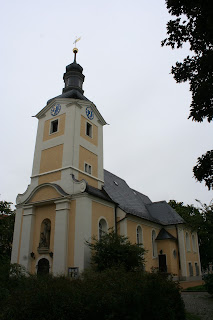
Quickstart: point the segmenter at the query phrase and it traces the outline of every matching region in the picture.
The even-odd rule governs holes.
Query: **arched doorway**
[[[45,275],[49,274],[49,261],[47,259],[43,258],[39,260],[37,268],[37,275]]]

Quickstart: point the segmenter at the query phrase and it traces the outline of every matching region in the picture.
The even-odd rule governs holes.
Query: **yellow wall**
[[[115,226],[115,222],[114,218],[115,218],[114,212],[114,208],[107,206],[95,201],[92,201],[92,236],[98,236],[98,223],[100,218],[103,217],[104,217],[108,224],[108,228],[111,228]]]
[[[155,230],[157,236],[161,228],[162,227],[154,227],[143,224],[142,220],[140,224],[136,221],[131,220],[127,220],[127,234],[129,238],[132,243],[136,243],[137,227],[139,224],[142,229],[143,245],[144,249],[148,251],[145,255],[146,264],[145,265],[145,270],[150,271],[152,267],[157,268],[159,267],[158,262],[158,255],[161,249],[163,252],[163,254],[166,254],[168,272],[179,275],[179,270],[178,249],[177,242],[170,240],[163,240],[156,241],[157,247],[157,257],[153,258],[152,241],[152,230]],[[166,230],[175,237],[177,237],[175,228],[171,229]],[[176,258],[174,258],[173,254],[173,250],[176,250]]]
[[[72,200],[71,203],[69,215],[69,221],[68,245],[68,267],[75,267],[74,264],[74,253],[75,235],[75,224],[76,206],[76,200]]]
[[[57,117],[51,118],[53,119],[46,120],[44,126],[43,141],[44,141],[60,136],[64,134],[65,126],[65,113]],[[50,134],[50,127],[51,121],[56,120],[58,119],[59,121],[58,131],[54,133]]]
[[[97,155],[93,153],[81,146],[80,145],[79,152],[79,169],[82,171],[84,171],[84,166],[85,162],[91,165],[92,167],[92,176],[98,177],[98,159]],[[84,179],[91,185],[95,187],[98,187],[98,181],[82,173],[79,173],[78,178],[78,180],[80,180]]]
[[[140,225],[142,229],[143,245],[144,249],[148,251],[145,255],[145,261],[146,259],[145,267],[146,271],[150,271],[152,267],[157,268],[158,266],[158,258],[153,258],[152,253],[152,232],[153,228],[156,232],[157,236],[160,230],[160,229],[145,225],[131,220],[127,220],[127,234],[129,238],[132,243],[136,243],[136,229],[138,225]]]
[[[85,117],[81,116],[81,124],[80,133],[81,137],[82,137],[96,146],[98,146],[98,127],[91,122],[87,119]],[[90,123],[93,127],[92,128],[92,137],[87,136],[86,133],[86,122]]]
[[[61,196],[53,187],[49,186],[44,186],[37,190],[35,193],[29,201],[30,203],[35,202],[51,199],[53,199],[61,197]]]
[[[35,207],[35,221],[33,237],[33,245],[32,250],[35,254],[35,259],[36,260],[32,259],[31,269],[31,273],[35,273],[36,271],[36,263],[37,259],[42,255],[38,253],[37,249],[39,245],[40,237],[40,232],[42,221],[45,219],[49,219],[51,222],[50,246],[49,251],[50,252],[54,252],[54,243],[55,223],[55,204],[49,204],[43,206]]]
[[[190,230],[186,230],[185,229],[184,234],[185,249],[186,255],[187,272],[187,276],[190,276],[189,269],[189,262],[191,262],[193,267],[193,274],[195,277],[196,273],[195,266],[195,262],[197,262],[199,267],[199,258],[198,254],[197,241],[195,241],[196,245],[196,249],[195,253],[193,250],[192,239],[192,234],[193,234]],[[187,251],[186,244],[186,233],[190,234],[189,235],[190,243],[190,251]],[[199,268],[199,273],[201,273],[201,271]]]
[[[60,144],[60,145],[43,150],[42,151],[41,155],[40,168],[40,172],[38,173],[42,173],[50,171],[59,169],[62,167],[63,151],[63,144]],[[61,172],[56,172],[41,176],[39,178],[39,184],[46,182],[51,182],[56,181],[61,179]]]

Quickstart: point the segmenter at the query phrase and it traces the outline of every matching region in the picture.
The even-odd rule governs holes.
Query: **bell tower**
[[[83,69],[76,61],[77,48],[74,48],[74,61],[66,67],[66,71],[63,77],[65,85],[61,95],[55,97],[49,100],[44,108],[35,116],[39,121],[38,126],[32,173],[31,179],[34,187],[43,183],[57,183],[63,190],[69,194],[73,192],[73,178],[79,181],[83,179],[92,186],[100,189],[104,183],[103,166],[103,127],[106,123],[101,115],[95,105],[84,96],[83,85],[84,80]]]
[[[21,264],[32,273],[50,270],[54,274],[67,273],[67,267],[75,267],[83,269],[88,261],[88,249],[85,245],[85,237],[91,237],[92,198],[88,198],[88,190],[98,193],[102,188],[104,181],[103,158],[103,127],[106,123],[94,103],[85,97],[83,89],[84,76],[83,69],[76,61],[78,49],[73,48],[74,61],[67,66],[63,77],[64,81],[64,87],[61,94],[47,101],[46,106],[34,116],[38,119],[38,125],[33,164],[31,182],[24,194],[18,194],[16,201],[16,215],[11,262]]]

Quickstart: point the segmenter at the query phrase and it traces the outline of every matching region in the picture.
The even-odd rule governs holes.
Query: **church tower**
[[[38,119],[38,125],[31,181],[25,193],[17,195],[17,206],[12,255],[11,261],[25,266],[27,270],[33,273],[38,272],[43,272],[48,269],[55,274],[67,272],[67,267],[84,269],[87,262],[89,253],[84,241],[92,237],[92,212],[94,205],[88,197],[88,192],[102,192],[102,187],[104,183],[103,158],[103,127],[106,123],[95,105],[84,96],[83,85],[84,80],[83,69],[76,61],[78,49],[74,47],[74,62],[67,66],[63,77],[64,83],[62,94],[49,100],[44,108],[34,116]]]

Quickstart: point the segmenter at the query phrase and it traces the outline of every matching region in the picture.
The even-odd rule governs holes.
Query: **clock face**
[[[88,119],[92,120],[94,117],[94,113],[91,107],[87,107],[86,110],[86,114],[88,118]]]
[[[56,116],[58,113],[59,115],[59,113],[61,109],[61,105],[59,104],[56,105],[51,108],[51,114],[52,116]]]

